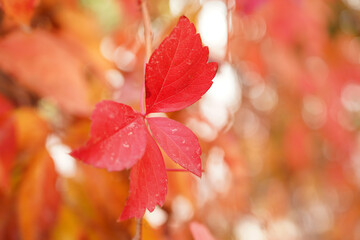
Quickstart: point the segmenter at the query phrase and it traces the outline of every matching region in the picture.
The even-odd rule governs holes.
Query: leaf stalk
[[[151,21],[149,13],[147,6],[147,1],[145,0],[140,0],[141,9],[144,28],[144,37],[145,43],[146,57],[146,61],[144,62],[148,62],[152,52],[152,34]],[[144,105],[145,97],[144,98],[145,92],[145,82],[144,80],[143,85],[141,91],[141,97],[140,102],[141,112],[144,116],[146,113]]]
[[[138,218],[140,219],[136,219],[136,231],[135,235],[132,240],[142,240],[142,219],[144,218]]]

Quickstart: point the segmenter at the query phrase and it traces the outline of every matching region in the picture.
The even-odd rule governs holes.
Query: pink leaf
[[[168,112],[180,110],[196,102],[210,87],[217,70],[217,63],[207,63],[209,52],[208,48],[202,46],[201,39],[194,26],[187,18],[183,16],[171,33],[160,45],[153,53],[146,67],[145,77],[146,91],[146,101],[147,113],[156,112]]]
[[[166,152],[168,156],[181,166],[198,176],[201,177],[201,161],[200,157],[201,153],[201,149],[197,138],[195,134],[189,129],[180,123],[176,121],[166,118],[159,117],[157,118],[148,118],[147,120],[149,124],[151,130],[155,138],[164,151]]]
[[[146,145],[146,126],[143,117],[129,106],[111,101],[101,101],[96,107],[92,115],[92,122],[90,134],[91,136],[90,140],[86,144],[86,145],[72,152],[71,155],[79,159],[88,164],[101,168],[105,168],[111,171],[117,171],[132,167],[143,155]]]
[[[194,240],[215,240],[215,239],[207,228],[207,227],[202,224],[201,224],[197,222],[192,222],[190,225],[190,229],[194,238]]]
[[[140,218],[144,215],[146,209],[152,212],[157,204],[161,206],[164,202],[167,191],[167,176],[164,161],[161,152],[156,143],[149,133],[147,133],[147,144],[145,153],[143,157],[132,169],[130,175],[130,194],[119,220],[125,220],[133,217]]]

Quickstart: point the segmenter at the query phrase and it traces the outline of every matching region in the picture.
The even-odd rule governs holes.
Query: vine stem
[[[139,0],[140,6],[141,6],[142,16],[144,28],[145,49],[146,51],[146,62],[148,61],[151,55],[152,51],[152,33],[151,22],[149,12],[147,6],[147,1],[145,0]],[[145,99],[144,100],[145,86],[145,82],[144,80],[143,85],[141,91],[141,97],[140,102],[141,112],[144,116],[146,112],[144,107],[144,103]]]
[[[150,58],[152,51],[152,33],[151,22],[149,12],[147,6],[147,1],[145,0],[141,0],[141,5],[142,15],[144,27],[145,46],[146,48],[146,58],[147,60]]]
[[[141,240],[142,238],[142,218],[138,218],[140,219],[136,219],[136,231],[135,235],[132,240]]]
[[[148,61],[151,55],[152,51],[152,33],[151,22],[146,0],[139,0],[139,3],[141,7],[143,23],[144,27],[144,37],[145,41],[146,57],[146,62]],[[134,238],[133,236],[133,240],[142,240],[142,219],[144,218],[140,217],[142,218],[136,219],[136,232]],[[145,100],[144,96],[145,90],[145,81],[144,81],[142,86],[141,93],[140,105],[142,114],[145,115],[146,113],[144,106],[144,102]]]

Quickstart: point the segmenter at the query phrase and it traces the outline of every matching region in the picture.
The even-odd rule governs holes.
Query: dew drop
[[[124,146],[122,147],[129,148],[129,144],[125,143],[121,144]]]
[[[184,140],[182,140],[182,144],[185,144],[186,141]]]
[[[109,116],[110,119],[114,119],[115,117],[116,116],[112,113],[110,113]]]
[[[176,128],[175,128],[171,130],[172,134],[173,134],[179,130]]]
[[[200,155],[201,153],[201,149],[199,147],[196,151],[196,154]]]
[[[133,134],[133,132],[129,132],[128,135],[129,136]]]
[[[114,161],[115,157],[115,153],[113,152],[111,152],[110,156],[110,160],[113,161]]]

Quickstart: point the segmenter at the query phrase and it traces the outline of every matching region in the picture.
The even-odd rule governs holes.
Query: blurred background
[[[204,175],[199,179],[186,172],[168,172],[169,181],[168,194],[164,206],[151,213],[146,212],[143,233],[144,239],[193,239],[189,230],[189,223],[194,220],[204,224],[217,239],[246,240],[271,240],[360,239],[360,64],[360,0],[147,0],[153,31],[153,48],[157,47],[175,25],[180,15],[186,15],[195,25],[205,45],[210,47],[210,60],[220,64],[212,87],[199,102],[181,111],[168,114],[169,117],[185,124],[195,132],[202,146]],[[96,103],[103,99],[112,99],[139,109],[140,93],[144,77],[145,55],[141,9],[137,0],[0,0],[0,239],[13,240],[22,239],[26,240],[49,239],[62,240],[131,239],[135,231],[135,221],[116,222],[124,206],[128,193],[128,171],[112,173],[86,165],[71,158],[68,154],[72,149],[81,146],[88,139],[90,123],[89,116]],[[177,167],[169,159],[165,159],[168,167]]]

